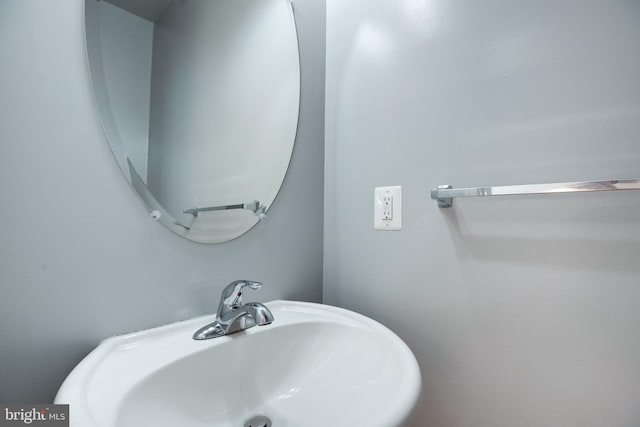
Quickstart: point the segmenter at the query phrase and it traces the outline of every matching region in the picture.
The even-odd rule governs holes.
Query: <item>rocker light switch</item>
[[[374,208],[374,228],[380,230],[401,230],[402,197],[401,186],[391,186],[389,187],[379,187],[375,188]]]

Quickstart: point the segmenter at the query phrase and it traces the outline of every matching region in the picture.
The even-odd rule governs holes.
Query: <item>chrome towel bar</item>
[[[207,207],[202,207],[200,208],[196,207],[182,210],[186,214],[191,214],[196,218],[200,212],[205,212],[227,210],[240,209],[244,209],[252,211],[256,215],[260,217],[261,219],[265,216],[266,206],[263,205],[257,200],[249,203],[244,203],[231,205],[227,205]]]
[[[628,190],[640,190],[640,179],[620,179],[618,180],[590,181],[543,184],[517,185],[488,187],[458,188],[454,189],[451,185],[441,185],[431,190],[431,198],[437,201],[440,208],[452,207],[454,197],[471,197],[492,196],[515,195],[546,194],[584,192]]]

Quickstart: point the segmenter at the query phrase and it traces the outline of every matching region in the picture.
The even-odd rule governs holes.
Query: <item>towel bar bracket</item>
[[[438,187],[431,190],[431,198],[438,201],[438,208],[448,208],[452,206],[453,202],[453,197],[438,197],[438,190],[445,190],[452,189],[452,185],[439,185]]]

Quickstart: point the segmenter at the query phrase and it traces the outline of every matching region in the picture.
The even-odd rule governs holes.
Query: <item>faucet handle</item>
[[[246,286],[252,289],[258,289],[262,287],[262,283],[261,282],[246,280],[236,280],[225,287],[222,293],[217,314],[219,318],[226,312],[230,310],[239,308],[242,304],[242,298],[243,290]]]

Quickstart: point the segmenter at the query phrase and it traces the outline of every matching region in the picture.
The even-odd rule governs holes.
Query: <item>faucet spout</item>
[[[274,321],[273,315],[267,307],[260,303],[253,302],[246,304],[248,312],[258,326],[262,326],[270,324]]]

